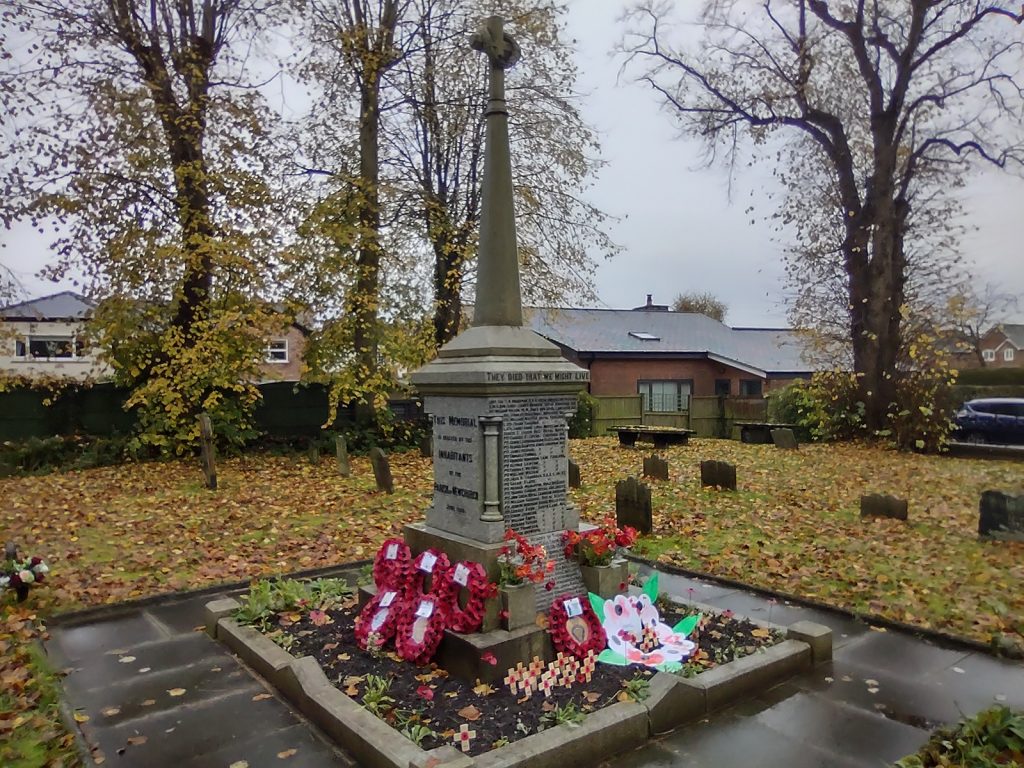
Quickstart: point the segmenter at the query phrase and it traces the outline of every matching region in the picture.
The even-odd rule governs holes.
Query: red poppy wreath
[[[439,601],[432,595],[421,596],[410,599],[404,606],[399,618],[395,641],[396,650],[402,659],[418,664],[426,664],[434,654],[443,636],[444,630],[450,620],[445,603]]]
[[[431,578],[431,586],[428,594],[438,602],[445,604],[446,608],[450,606],[454,596],[451,580],[451,564],[446,554],[433,548],[429,548],[416,557],[412,562],[411,571],[408,583],[408,591],[411,601],[424,596],[424,583],[428,574]]]
[[[380,590],[361,610],[355,621],[355,636],[358,646],[365,650],[370,643],[370,636],[373,635],[373,645],[380,647],[394,636],[401,616],[407,610],[405,593],[401,590],[384,588]]]
[[[483,622],[486,601],[497,594],[496,586],[488,579],[485,568],[478,562],[461,561],[455,565],[451,572],[450,628],[459,633],[471,633],[479,630]],[[468,597],[465,607],[460,607],[458,597],[462,587],[468,591]]]
[[[412,555],[409,547],[401,538],[392,538],[385,541],[376,555],[373,567],[373,580],[379,591],[385,589],[405,590],[411,574],[412,564]]]
[[[597,656],[606,646],[606,633],[587,599],[571,596],[564,596],[556,599],[552,604],[549,615],[549,630],[555,650],[571,654],[579,659],[584,659],[590,650]]]

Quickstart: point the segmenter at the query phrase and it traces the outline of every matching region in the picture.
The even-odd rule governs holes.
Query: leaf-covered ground
[[[43,556],[51,566],[50,584],[33,591],[25,607],[17,608],[6,594],[0,608],[0,765],[27,766],[76,762],[55,713],[53,684],[32,657],[30,640],[41,632],[37,620],[62,610],[264,575],[286,573],[370,557],[380,542],[423,514],[433,487],[430,462],[413,453],[391,455],[396,494],[377,493],[367,459],[352,458],[353,477],[340,478],[331,460],[313,466],[303,458],[256,456],[219,462],[220,491],[205,491],[197,462],[148,463],[0,481],[0,541],[16,540],[25,554]],[[692,445],[667,448],[671,481],[653,482],[656,532],[640,545],[656,559],[988,642],[995,633],[1024,634],[1024,543],[979,543],[976,534],[978,497],[988,487],[1013,491],[1024,487],[1024,464],[910,455],[850,445],[804,445],[796,453],[727,441],[695,440]],[[571,452],[581,466],[584,488],[573,493],[586,519],[614,514],[614,482],[639,471],[647,448],[621,449],[611,437],[571,442]],[[910,523],[859,519],[859,496],[868,492],[888,492],[910,499]],[[711,458],[736,463],[740,490],[731,494],[699,488],[698,461]]]
[[[637,547],[654,559],[851,609],[986,642],[999,633],[1024,641],[1024,543],[978,541],[978,498],[986,488],[1018,493],[1024,486],[1024,463],[916,455],[857,445],[802,445],[797,452],[720,440],[696,440],[693,445],[672,447],[662,452],[670,463],[670,481],[648,481],[652,488],[655,532]],[[643,456],[651,449],[620,449],[612,438],[573,443],[572,449],[581,464],[584,488],[575,495],[585,519],[614,514],[614,482],[628,474],[640,475]],[[859,496],[872,492],[892,494],[909,500],[909,522],[859,518]],[[735,463],[739,490],[734,493],[700,488],[698,463],[706,458]]]

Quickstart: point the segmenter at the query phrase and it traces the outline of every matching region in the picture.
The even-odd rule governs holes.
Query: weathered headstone
[[[979,536],[1016,541],[1024,541],[1024,495],[1014,495],[998,491],[989,490],[982,493],[979,505]]]
[[[337,466],[339,473],[343,477],[349,477],[351,473],[347,448],[347,442],[345,436],[339,435],[335,438],[336,456]]]
[[[4,552],[4,557],[5,561],[17,560],[17,545],[13,542],[6,542]]]
[[[906,521],[908,517],[908,504],[907,500],[884,494],[869,494],[861,496],[860,505],[860,511],[861,517],[882,517]]]
[[[431,433],[428,433],[419,439],[419,445],[418,445],[421,457],[426,458],[431,458],[433,455],[433,441]]]
[[[652,498],[650,487],[635,478],[631,477],[616,483],[616,523],[618,527],[631,526],[642,534],[650,534],[653,529]]]
[[[778,428],[770,430],[771,438],[776,447],[782,449],[795,450],[799,447],[793,430],[788,428]]]
[[[669,479],[668,461],[655,454],[653,454],[643,459],[643,476],[666,481]]]
[[[314,440],[311,440],[307,448],[307,458],[312,465],[318,465],[320,460],[320,448],[318,442]]]
[[[211,421],[208,414],[202,413],[199,417],[201,446],[201,458],[207,489],[217,490],[216,457],[214,435]]]
[[[737,487],[737,481],[736,466],[727,462],[715,460],[707,460],[700,463],[701,486],[706,487],[716,487],[723,490],[730,490],[735,491]]]
[[[394,492],[393,479],[388,458],[383,450],[375,446],[370,450],[369,455],[375,478],[377,489],[390,494]]]
[[[568,483],[570,488],[581,488],[581,477],[579,465],[571,459],[568,459]]]

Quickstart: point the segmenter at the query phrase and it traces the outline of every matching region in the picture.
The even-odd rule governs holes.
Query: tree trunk
[[[464,244],[459,237],[454,236],[451,224],[446,215],[433,206],[428,206],[427,214],[428,220],[427,230],[432,242],[435,260],[434,267],[434,312],[433,325],[435,346],[439,348],[453,338],[458,332],[462,313],[461,292],[464,275]]]
[[[182,249],[185,255],[185,273],[173,323],[181,331],[185,345],[191,347],[195,342],[194,325],[205,316],[210,298],[213,280],[213,260],[211,252],[213,229],[209,213],[209,199],[207,181],[207,169],[202,149],[202,133],[178,135],[172,140],[171,157],[175,177],[177,213],[181,228]]]
[[[359,138],[360,166],[358,216],[360,231],[360,243],[356,263],[356,278],[354,287],[349,297],[349,309],[354,325],[354,349],[358,365],[357,380],[361,385],[370,379],[377,366],[378,329],[377,320],[381,250],[379,235],[380,222],[379,193],[379,77],[365,83],[361,96]]]

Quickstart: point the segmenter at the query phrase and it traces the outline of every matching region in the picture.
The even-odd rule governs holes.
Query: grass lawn
[[[431,463],[415,453],[391,455],[396,494],[376,494],[368,460],[354,456],[352,478],[341,478],[329,459],[314,466],[303,458],[249,457],[219,462],[220,491],[205,491],[197,462],[164,462],[0,480],[0,541],[16,540],[24,554],[44,556],[51,568],[50,584],[32,591],[28,603],[16,607],[9,592],[0,609],[0,765],[77,764],[54,708],[53,683],[32,653],[31,640],[43,631],[39,621],[55,612],[164,592],[336,564],[372,556],[380,541],[422,516],[432,493]],[[985,641],[997,633],[1024,635],[1024,544],[977,542],[977,501],[983,489],[1015,490],[1024,487],[1024,464],[909,455],[856,446],[807,445],[794,452],[724,441],[697,440],[662,452],[670,461],[671,481],[653,483],[656,534],[641,541],[639,550],[654,559]],[[580,464],[584,487],[572,494],[587,520],[614,514],[614,481],[639,472],[645,449],[623,450],[612,437],[572,442],[571,453]],[[910,523],[860,520],[858,506],[861,493],[889,492],[909,499]],[[700,489],[697,462],[710,457],[736,463],[740,490],[734,494]]]

